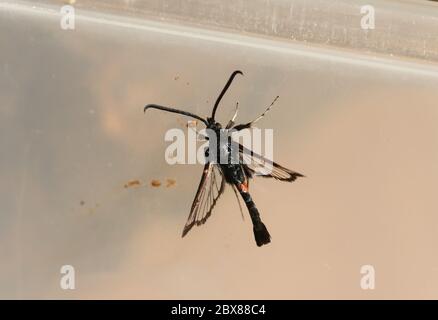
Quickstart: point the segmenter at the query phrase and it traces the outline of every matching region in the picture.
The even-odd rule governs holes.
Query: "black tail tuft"
[[[266,227],[263,223],[263,222],[260,221],[256,224],[254,224],[253,229],[254,234],[256,242],[259,247],[266,244],[270,243],[271,236],[270,235]]]

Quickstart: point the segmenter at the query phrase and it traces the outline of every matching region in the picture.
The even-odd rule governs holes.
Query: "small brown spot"
[[[161,186],[161,182],[159,180],[155,180],[155,179],[151,181],[151,186],[154,187],[159,187]]]
[[[84,206],[85,205],[85,201],[83,200],[81,200],[80,203],[81,206]]]
[[[175,81],[179,79],[179,76],[178,75],[174,77],[174,79]]]
[[[187,121],[186,119],[178,118],[176,119],[178,120],[176,120],[181,127],[187,127]]]
[[[186,82],[186,85],[190,85],[190,83],[188,82]]]
[[[141,184],[142,183],[138,180],[131,180],[127,182],[124,186],[125,188],[136,187],[140,186]]]
[[[166,188],[168,188],[176,185],[176,180],[172,179],[167,179],[166,182]]]
[[[193,128],[196,127],[198,122],[195,120],[190,120],[188,121],[187,122],[186,127],[189,128],[189,127]]]

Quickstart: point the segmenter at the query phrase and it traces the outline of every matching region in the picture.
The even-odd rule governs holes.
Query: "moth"
[[[252,128],[255,123],[264,117],[278,98],[278,95],[262,114],[250,122],[236,125],[235,121],[238,113],[238,103],[232,118],[224,128],[214,119],[221,100],[237,75],[244,75],[241,71],[237,70],[232,73],[215,102],[211,116],[205,119],[195,114],[185,111],[155,104],[149,104],[144,107],[144,112],[149,109],[156,109],[191,117],[205,124],[208,133],[205,137],[208,141],[208,146],[205,151],[206,159],[201,179],[193,202],[191,207],[189,216],[182,233],[182,238],[191,230],[194,225],[203,225],[211,215],[218,200],[224,191],[226,184],[231,186],[238,200],[242,212],[239,197],[239,193],[248,210],[253,226],[253,231],[257,247],[270,243],[271,237],[249,192],[249,180],[256,176],[267,178],[273,178],[281,181],[292,182],[304,175],[286,168],[256,153],[242,145],[233,141],[230,133]],[[210,155],[221,155],[221,162]],[[271,163],[271,170],[266,170],[266,164]]]

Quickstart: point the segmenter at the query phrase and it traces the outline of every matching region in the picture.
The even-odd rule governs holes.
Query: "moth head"
[[[208,117],[207,120],[208,125],[207,126],[209,129],[216,130],[222,129],[222,127],[220,123],[215,121],[213,118]]]

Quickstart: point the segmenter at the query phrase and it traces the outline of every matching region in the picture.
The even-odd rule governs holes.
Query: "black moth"
[[[264,169],[266,164],[269,160],[253,152],[242,145],[235,142],[231,143],[231,138],[226,142],[225,149],[231,150],[232,146],[238,146],[238,153],[239,157],[238,161],[219,162],[209,161],[209,149],[218,148],[216,151],[219,155],[221,145],[216,142],[213,147],[209,139],[209,148],[205,150],[206,162],[199,186],[187,221],[182,233],[183,238],[189,232],[194,225],[203,225],[210,216],[215,205],[220,196],[224,191],[226,182],[231,185],[239,201],[238,193],[240,194],[248,209],[253,225],[253,231],[257,245],[261,246],[269,243],[271,237],[266,227],[262,221],[258,210],[249,193],[249,179],[255,176],[273,178],[282,181],[292,182],[298,177],[303,177],[303,175],[281,166],[272,161],[272,170],[268,173]],[[192,113],[168,107],[152,104],[145,105],[144,111],[150,108],[152,108],[188,116],[196,119],[202,121],[211,132],[216,135],[216,141],[219,141],[221,132],[230,132],[248,129],[268,112],[278,97],[278,95],[268,108],[258,117],[254,120],[245,124],[235,125],[234,121],[237,115],[238,105],[236,105],[236,110],[233,117],[224,129],[215,119],[215,114],[221,100],[237,74],[244,74],[240,71],[234,71],[231,75],[225,86],[218,97],[213,108],[212,116],[204,119],[199,116]]]

